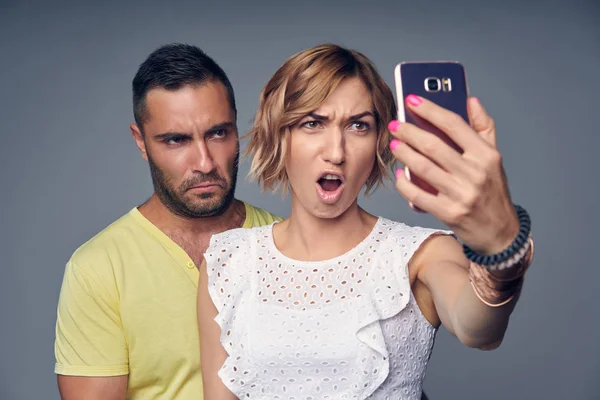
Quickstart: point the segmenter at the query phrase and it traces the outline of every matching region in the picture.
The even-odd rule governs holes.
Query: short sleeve
[[[395,243],[402,251],[402,255],[401,259],[403,264],[407,265],[415,254],[427,240],[434,236],[441,235],[455,236],[452,231],[440,229],[436,229],[414,226],[416,227],[409,227],[400,223],[396,228],[396,232],[393,236]]]
[[[208,288],[212,301],[220,314],[223,310],[234,306],[237,294],[248,281],[244,278],[247,264],[250,260],[250,244],[248,238],[249,229],[242,228],[223,232],[212,236],[209,247],[204,255],[206,261],[206,265],[208,278]]]
[[[249,376],[240,379],[236,377],[243,371],[250,371],[252,368],[245,349],[247,325],[245,317],[248,313],[247,307],[249,303],[247,299],[250,286],[251,268],[255,262],[253,255],[253,229],[240,228],[212,236],[210,245],[205,254],[209,294],[218,312],[215,319],[221,330],[220,341],[228,356],[218,373],[224,383],[231,392],[242,398],[245,391],[244,382],[248,383]]]
[[[57,312],[55,351],[55,373],[62,375],[91,376],[115,376],[128,374],[128,355],[125,336],[122,327],[118,304],[118,294],[116,286],[112,288],[107,287],[105,283],[96,277],[94,273],[83,268],[71,260],[67,264],[61,289]]]

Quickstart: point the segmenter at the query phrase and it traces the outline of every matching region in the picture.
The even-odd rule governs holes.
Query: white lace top
[[[271,225],[249,229],[235,229],[213,236],[205,256],[207,264],[209,293],[219,313],[215,319],[221,328],[221,342],[229,356],[218,373],[224,383],[239,399],[300,400],[355,399],[420,399],[426,367],[433,345],[436,330],[422,315],[411,293],[407,264],[412,255],[426,238],[436,230],[406,226],[380,217],[369,236],[348,253],[326,261],[308,262],[292,260],[278,251],[274,244]]]

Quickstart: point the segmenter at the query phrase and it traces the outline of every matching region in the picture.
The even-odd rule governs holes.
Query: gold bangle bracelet
[[[500,307],[507,304],[513,300],[516,295],[517,295],[518,291],[514,293],[509,297],[505,300],[499,303],[491,303],[483,299],[479,292],[478,291],[472,280],[470,280],[470,283],[475,294],[480,301],[487,306],[494,308],[499,307]]]

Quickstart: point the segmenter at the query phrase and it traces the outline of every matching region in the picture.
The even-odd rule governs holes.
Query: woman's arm
[[[219,377],[218,372],[228,356],[220,341],[221,329],[214,319],[217,316],[218,312],[212,301],[208,291],[208,279],[205,261],[200,266],[200,275],[198,287],[197,309],[198,317],[198,324],[200,339],[201,363],[204,398],[208,400],[237,400],[237,397],[230,392]]]
[[[509,261],[516,266],[498,271],[491,271],[471,263],[465,254],[462,245],[451,236],[434,237],[424,243],[410,262],[412,269],[417,271],[417,279],[425,285],[431,294],[438,315],[443,324],[464,343],[472,347],[489,349],[499,346],[507,327],[508,320],[517,300],[523,271],[531,260],[530,256],[519,258],[528,248],[522,245],[524,232],[529,230],[529,221],[522,222],[511,200],[500,154],[497,147],[495,123],[476,98],[468,100],[469,124],[459,116],[425,99],[411,95],[406,98],[406,105],[417,115],[448,135],[462,150],[461,154],[435,135],[412,124],[389,123],[391,134],[397,138],[390,143],[394,156],[417,175],[437,189],[437,194],[432,194],[416,186],[401,173],[397,173],[396,187],[403,196],[420,209],[432,214],[451,229],[461,242],[478,255],[495,255],[509,248],[521,250]]]
[[[508,325],[509,318],[516,304],[516,298],[501,307],[489,307],[479,300],[470,283],[468,273],[469,262],[463,254],[462,246],[451,236],[435,236],[425,242],[413,257],[410,268],[414,268],[417,272],[417,279],[427,287],[433,299],[436,311],[443,325],[463,343],[467,346],[484,350],[496,349],[501,343]]]

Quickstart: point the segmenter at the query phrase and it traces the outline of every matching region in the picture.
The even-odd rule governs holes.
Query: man
[[[200,399],[202,395],[196,309],[198,270],[212,234],[234,228],[269,224],[278,218],[263,210],[255,208],[234,198],[238,166],[239,148],[234,93],[226,74],[213,60],[196,47],[177,44],[160,47],[141,65],[133,81],[133,105],[136,124],[131,125],[131,132],[143,158],[148,161],[155,191],[146,203],[133,209],[75,251],[67,264],[58,306],[55,350],[59,389],[63,399]]]

